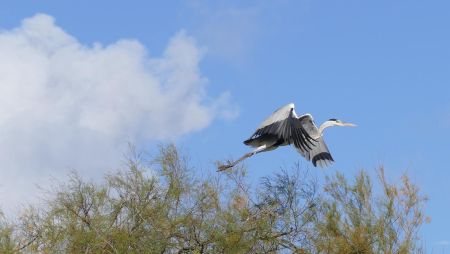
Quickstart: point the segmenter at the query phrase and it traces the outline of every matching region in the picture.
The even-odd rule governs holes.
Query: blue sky
[[[58,1],[17,1],[0,3],[0,29],[5,38],[30,38],[29,30],[52,34],[48,40],[58,39],[60,44],[69,44],[77,50],[63,55],[60,61],[70,61],[70,54],[91,59],[101,59],[106,63],[88,62],[92,68],[126,68],[131,78],[141,74],[143,79],[129,80],[137,83],[142,82],[142,86],[134,87],[126,82],[118,84],[108,97],[110,87],[106,83],[98,91],[103,103],[99,106],[94,98],[88,99],[74,87],[73,93],[85,98],[61,111],[52,112],[54,118],[42,120],[32,104],[22,111],[0,111],[0,124],[9,127],[0,134],[1,141],[25,146],[33,142],[45,142],[37,138],[42,133],[70,141],[82,151],[91,146],[90,139],[99,131],[103,136],[96,141],[95,151],[115,143],[119,147],[130,140],[151,148],[157,142],[173,140],[189,153],[196,167],[210,169],[216,160],[239,156],[248,150],[242,143],[262,120],[275,109],[289,102],[295,102],[297,113],[312,113],[318,123],[330,118],[337,118],[359,124],[357,128],[336,128],[327,130],[326,140],[336,162],[333,166],[317,173],[320,178],[340,170],[350,176],[363,167],[372,172],[383,164],[390,179],[397,182],[402,172],[407,172],[429,198],[426,211],[433,221],[420,230],[428,250],[438,251],[450,249],[450,188],[448,182],[450,171],[446,162],[450,149],[450,61],[449,1],[278,1],[186,1],[139,1],[116,3],[109,1],[79,1],[69,4]],[[55,92],[45,77],[57,77],[74,82],[80,79],[64,72],[64,67],[55,74],[53,66],[67,66],[51,58],[55,48],[46,49],[36,52],[36,64],[29,67],[37,77],[44,76],[44,81],[31,88],[20,78],[3,79],[1,86],[14,96],[28,95],[39,101],[33,92],[46,94]],[[159,98],[149,93],[150,103],[139,100],[139,114],[133,115],[132,124],[117,123],[117,119],[137,110],[130,108],[121,115],[113,115],[92,125],[88,120],[109,114],[103,108],[115,104],[127,85],[151,93],[144,85],[155,80],[155,89],[168,90],[159,108],[153,108],[152,100]],[[100,162],[89,165],[77,162],[90,159],[88,154],[75,155],[56,141],[50,147],[23,150],[13,146],[13,151],[22,151],[32,160],[55,156],[61,148],[69,154],[51,165],[45,165],[46,160],[38,160],[41,166],[50,168],[44,174],[23,170],[21,174],[7,171],[8,179],[24,175],[60,176],[51,170],[56,167],[83,168],[115,167],[113,163],[105,165]],[[305,166],[309,165],[291,148],[282,148],[276,151],[251,158],[246,162],[255,178],[276,172],[282,165],[288,167],[298,161]],[[56,116],[73,112],[82,115],[77,121],[79,126],[68,132],[54,132],[49,123],[58,123],[63,128],[72,125],[72,120],[61,120]],[[175,115],[141,122],[137,120],[158,109],[164,110],[164,115]],[[37,126],[11,119],[28,116],[23,112],[36,116]],[[130,57],[123,65],[105,65],[123,54]],[[8,39],[0,40],[0,52],[12,52]],[[98,111],[98,115],[77,107],[86,101]],[[166,123],[183,118],[182,131]],[[22,20],[34,17],[38,13],[46,14],[23,25]],[[73,66],[82,78],[88,70]],[[104,152],[104,158],[121,153],[117,151]],[[8,128],[19,130],[13,137],[7,133]],[[53,97],[45,97],[50,107],[55,101]],[[18,48],[26,60],[29,51]],[[140,95],[132,94],[127,97],[133,102]],[[39,61],[49,65],[41,71]],[[85,176],[96,175],[86,168]],[[0,62],[0,66],[9,67],[8,62]],[[94,93],[88,85],[86,93]],[[30,166],[20,164],[10,168]],[[23,185],[35,184],[24,180]],[[77,133],[76,138],[71,138],[71,133]],[[10,192],[6,187],[0,193]],[[40,113],[46,115],[45,106]],[[186,88],[182,95],[176,93]]]

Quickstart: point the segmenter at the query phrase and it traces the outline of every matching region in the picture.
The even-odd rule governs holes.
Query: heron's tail
[[[250,138],[242,142],[246,145],[250,145],[250,144],[253,140],[254,139]]]

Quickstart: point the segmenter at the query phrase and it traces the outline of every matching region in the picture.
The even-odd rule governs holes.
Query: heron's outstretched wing
[[[255,132],[248,140],[244,141],[245,143],[253,139],[256,139],[264,135],[274,135],[281,139],[294,144],[296,148],[305,151],[311,150],[316,143],[314,139],[307,132],[300,123],[299,120],[295,114],[294,108],[294,104],[290,103],[282,107],[277,110],[270,116],[265,120],[264,120]]]
[[[299,121],[300,123],[310,136],[314,137],[316,141],[315,145],[312,149],[308,150],[302,150],[297,148],[297,151],[304,157],[308,160],[312,162],[315,167],[318,165],[321,167],[325,167],[331,165],[334,161],[321,135],[318,130],[318,129],[313,120],[311,115],[307,114],[299,117]]]

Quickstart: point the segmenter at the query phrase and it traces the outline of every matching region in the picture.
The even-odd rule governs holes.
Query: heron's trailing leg
[[[260,152],[262,152],[267,149],[267,147],[266,145],[262,145],[251,152],[245,154],[240,158],[237,160],[233,162],[228,162],[228,164],[226,165],[221,165],[218,167],[218,171],[222,171],[227,169],[233,167],[242,161]]]

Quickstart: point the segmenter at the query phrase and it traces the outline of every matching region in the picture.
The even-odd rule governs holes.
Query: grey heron
[[[293,103],[290,103],[277,110],[260,124],[258,128],[250,138],[244,141],[244,144],[256,148],[252,151],[247,153],[237,160],[218,167],[218,171],[225,170],[234,166],[240,162],[260,152],[270,151],[282,146],[293,144],[296,150],[306,159],[312,162],[315,168],[317,166],[324,167],[332,164],[334,161],[323,139],[323,133],[326,128],[334,126],[356,126],[355,124],[347,123],[337,119],[330,119],[326,121],[318,127],[316,125],[311,114],[306,114],[299,116],[295,113],[295,107]]]

